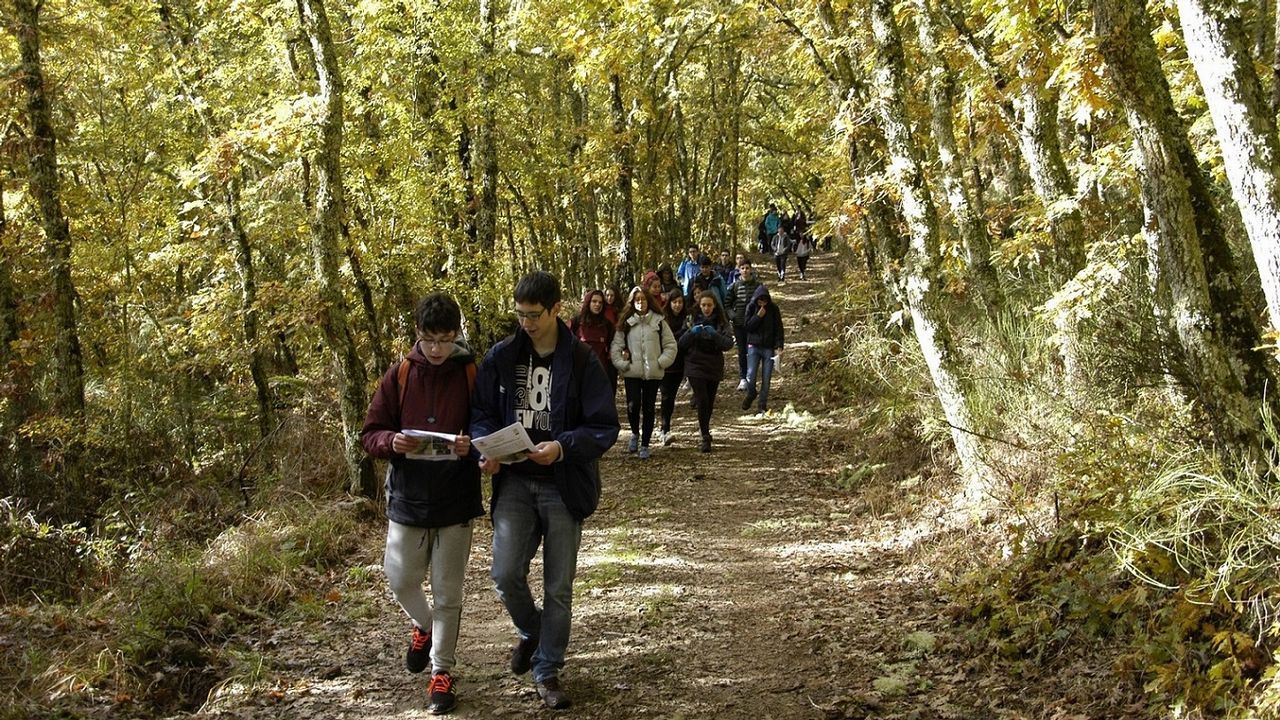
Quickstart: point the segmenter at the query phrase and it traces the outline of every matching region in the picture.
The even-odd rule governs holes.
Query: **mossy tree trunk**
[[[907,71],[899,30],[893,14],[893,0],[871,0],[870,24],[875,41],[875,66],[871,74],[876,109],[888,148],[890,176],[898,188],[902,212],[911,238],[901,262],[903,283],[914,332],[930,371],[935,391],[951,429],[965,482],[964,495],[971,503],[980,504],[991,497],[990,476],[975,430],[962,368],[962,359],[955,348],[945,313],[937,216],[918,154],[918,147],[911,135],[911,124],[904,91]]]
[[[310,230],[315,279],[318,286],[318,319],[337,371],[344,446],[348,475],[348,488],[351,493],[373,498],[378,492],[371,463],[359,441],[366,402],[367,374],[350,327],[348,309],[339,275],[344,207],[344,193],[341,162],[343,135],[343,86],[329,24],[322,0],[297,0],[298,13],[314,59],[321,109],[318,119],[319,140],[312,161],[315,171]]]
[[[957,146],[953,118],[955,79],[940,50],[941,42],[935,11],[930,0],[915,0],[919,12],[916,19],[919,42],[928,78],[927,82],[931,130],[938,153],[938,175],[956,227],[964,247],[970,280],[976,287],[988,313],[993,315],[999,312],[1004,303],[999,280],[991,261],[991,246],[984,220],[975,206],[973,195],[966,185],[964,169]]]
[[[1261,343],[1256,328],[1249,332],[1250,319],[1231,266],[1226,241],[1204,177],[1178,114],[1154,44],[1144,3],[1140,0],[1094,0],[1093,14],[1098,46],[1129,122],[1141,188],[1149,278],[1158,327],[1166,354],[1166,366],[1184,393],[1203,407],[1223,448],[1257,458],[1262,437],[1259,412],[1267,372],[1255,348]]]
[[[1280,146],[1276,134],[1276,124],[1251,59],[1240,17],[1228,14],[1219,4],[1203,0],[1179,0],[1178,6],[1188,54],[1195,67],[1205,94],[1223,155],[1223,163],[1247,231],[1268,307],[1271,327],[1280,330]]]

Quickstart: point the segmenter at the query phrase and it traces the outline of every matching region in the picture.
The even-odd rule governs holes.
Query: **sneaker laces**
[[[441,693],[448,693],[452,691],[453,680],[452,676],[447,672],[440,672],[433,675],[428,687],[428,693],[432,694]]]
[[[422,630],[415,625],[411,639],[411,650],[415,652],[421,651],[425,648],[429,647],[431,642],[431,637],[430,633]]]

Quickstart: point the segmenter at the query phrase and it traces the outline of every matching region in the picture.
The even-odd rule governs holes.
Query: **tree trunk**
[[[1008,123],[1016,129],[1020,150],[1031,177],[1033,189],[1043,205],[1052,227],[1055,250],[1055,267],[1061,277],[1073,277],[1084,265],[1084,224],[1058,136],[1058,97],[1056,91],[1047,87],[1047,79],[1032,55],[1024,54],[1018,66],[1022,89],[1013,103],[1002,102],[996,106]],[[991,78],[998,92],[1007,92],[1010,85],[1003,70],[989,49],[969,27],[963,14],[947,0],[939,0],[950,22],[977,63]],[[1019,184],[1019,169],[1012,169],[1013,185]]]
[[[1280,115],[1280,1],[1274,13],[1275,18],[1273,52],[1271,60],[1272,76],[1272,89],[1271,104],[1273,116]]]
[[[634,168],[634,151],[623,100],[620,75],[614,72],[610,77],[611,107],[615,140],[615,160],[617,167],[616,185],[617,195],[617,211],[616,224],[618,235],[617,265],[614,269],[613,280],[619,287],[630,287],[636,276],[633,254],[634,214],[633,208],[632,179]]]
[[[496,238],[498,171],[495,128],[496,84],[493,70],[496,60],[495,41],[496,37],[495,0],[480,0],[481,36],[480,40],[481,54],[478,82],[478,98],[481,110],[475,137],[475,160],[480,181],[480,193],[476,210],[476,240],[480,243],[482,253],[488,255],[495,246]]]
[[[938,152],[940,180],[965,250],[970,278],[978,290],[988,314],[994,317],[1003,305],[1003,296],[997,275],[991,261],[991,247],[985,223],[976,209],[964,179],[964,169],[956,143],[953,116],[955,78],[940,53],[940,35],[934,11],[929,0],[915,0],[919,10],[917,25],[920,46],[927,68],[932,133]]]
[[[902,209],[910,234],[910,243],[901,265],[913,329],[930,370],[936,392],[950,427],[965,481],[964,497],[974,504],[981,504],[991,492],[990,476],[977,438],[961,370],[961,359],[954,347],[944,313],[937,218],[910,128],[904,91],[907,70],[899,33],[893,14],[893,0],[872,0],[870,21],[876,45],[875,67],[872,72],[872,82],[877,93],[876,108],[888,147],[891,177],[899,189]]]
[[[1058,92],[1044,86],[1035,69],[1024,64],[1019,70],[1023,77],[1022,89],[1015,103],[1019,121],[1017,127],[1022,154],[1027,163],[1035,192],[1041,199],[1052,228],[1056,269],[1061,278],[1072,278],[1084,265],[1084,225],[1072,182],[1061,149],[1058,133]]]
[[[344,445],[348,474],[348,488],[351,493],[373,498],[377,496],[378,488],[374,480],[372,463],[365,454],[359,440],[366,402],[366,373],[348,323],[348,310],[339,275],[344,204],[341,159],[343,123],[343,88],[334,45],[322,0],[296,0],[300,21],[311,47],[318,84],[321,109],[318,121],[320,135],[312,161],[316,172],[310,227],[314,271],[318,285],[318,319],[330,349],[338,376]]]
[[[223,212],[219,222],[233,251],[241,293],[242,331],[250,359],[250,374],[254,384],[258,411],[259,438],[264,439],[273,431],[275,421],[272,395],[269,386],[266,355],[259,341],[258,326],[257,290],[252,245],[242,220],[240,182],[235,168],[226,168],[218,177],[222,198]],[[179,50],[188,46],[190,38],[178,34],[173,26],[173,12],[167,0],[159,3],[158,12],[167,33],[173,69],[206,133],[206,142],[212,142],[221,135],[221,131],[205,109],[206,105],[196,89],[183,73],[185,63],[178,55]]]
[[[21,56],[21,83],[26,93],[26,109],[30,126],[29,145],[29,181],[30,191],[38,206],[45,238],[45,253],[49,265],[55,324],[54,359],[54,405],[60,414],[78,416],[83,412],[85,403],[83,363],[74,304],[76,293],[72,280],[71,241],[68,222],[63,211],[51,109],[43,73],[38,22],[41,3],[36,0],[15,0],[12,30],[17,37]]]
[[[0,497],[16,496],[35,499],[31,473],[34,466],[29,437],[20,430],[29,417],[31,380],[28,368],[12,351],[22,331],[16,292],[12,280],[13,259],[9,251],[7,215],[3,204],[3,187],[0,183],[0,405],[6,409],[0,420],[0,458]]]
[[[1188,53],[1197,71],[1223,153],[1223,162],[1249,238],[1268,308],[1271,328],[1280,329],[1280,144],[1277,140],[1275,123],[1253,66],[1239,18],[1225,15],[1203,0],[1179,0],[1179,11]]]
[[[1220,443],[1228,449],[1257,458],[1262,436],[1259,418],[1260,397],[1249,397],[1250,349],[1235,345],[1231,317],[1224,317],[1213,304],[1202,242],[1224,243],[1214,209],[1205,192],[1205,183],[1176,110],[1150,32],[1143,0],[1095,0],[1093,11],[1099,50],[1106,63],[1131,127],[1144,208],[1149,277],[1157,324],[1166,353],[1169,370],[1181,387],[1205,409]]]

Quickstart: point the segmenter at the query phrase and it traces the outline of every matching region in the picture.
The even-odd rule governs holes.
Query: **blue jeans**
[[[491,574],[498,597],[505,607],[522,639],[537,638],[540,643],[532,657],[533,678],[538,683],[557,676],[563,665],[571,627],[573,584],[581,535],[581,523],[571,516],[552,480],[535,480],[505,471],[501,480],[501,490],[493,507],[493,549]],[[528,582],[530,563],[541,543],[543,547],[544,598],[541,610],[532,597]]]
[[[745,325],[734,322],[733,328],[735,339],[735,348],[737,356],[738,366],[738,379],[742,380],[746,378],[747,358],[748,349],[747,336]]]
[[[758,377],[760,384],[758,392],[758,406],[760,410],[766,410],[773,367],[774,349],[751,345],[748,349],[747,372],[748,394],[756,387]]]

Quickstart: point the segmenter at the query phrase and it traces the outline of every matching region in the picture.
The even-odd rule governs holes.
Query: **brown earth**
[[[585,525],[575,600],[574,629],[562,681],[575,702],[568,714],[580,718],[775,718],[782,720],[838,718],[1111,718],[1129,715],[1102,662],[1083,652],[1044,672],[994,660],[950,619],[964,612],[937,591],[939,581],[993,553],[979,534],[941,521],[940,501],[954,489],[946,468],[911,438],[862,437],[856,411],[825,411],[818,398],[825,344],[837,339],[841,330],[822,320],[824,295],[841,282],[838,256],[825,253],[812,258],[809,279],[778,284],[766,264],[761,267],[788,324],[788,344],[765,417],[743,412],[732,381],[722,384],[713,421],[714,452],[702,455],[686,388],[677,407],[674,445],[656,448],[647,463],[625,453],[627,430],[601,463],[605,489],[600,509]],[[200,715],[213,718],[390,718],[426,716],[425,676],[407,674],[402,665],[409,624],[391,598],[380,573],[382,530],[375,527],[340,590],[331,595],[326,619],[287,626],[257,643],[268,664],[252,682],[229,682],[215,692]],[[458,653],[459,718],[546,716],[528,675],[514,678],[506,668],[513,630],[488,580],[491,529],[486,518],[477,525]],[[864,476],[841,469],[877,456],[888,458]]]

